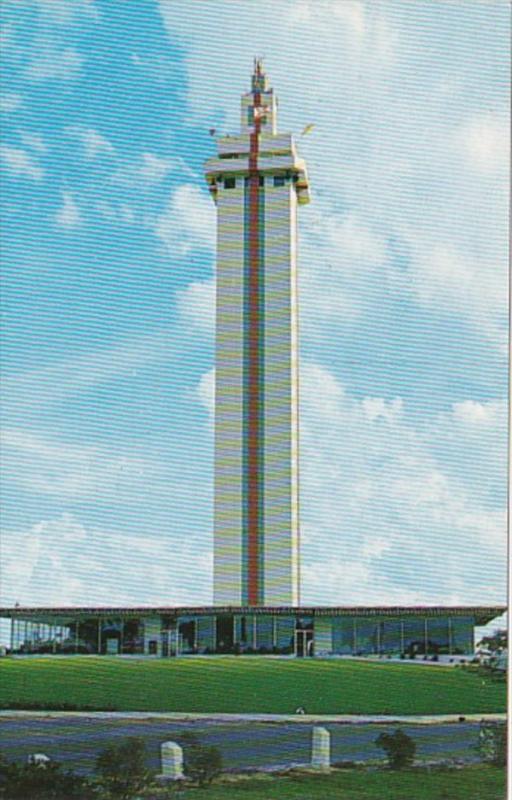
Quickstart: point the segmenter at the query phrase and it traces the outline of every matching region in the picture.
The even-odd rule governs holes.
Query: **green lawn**
[[[260,657],[195,658],[171,660],[128,660],[105,657],[46,658],[6,659],[0,660],[0,707],[40,704],[49,709],[63,703],[102,709],[195,712],[254,713],[293,713],[300,704],[311,714],[415,714],[448,713],[462,714],[504,711],[506,687],[460,669],[357,661],[277,660]]]
[[[240,784],[227,786],[219,784],[204,790],[189,790],[185,796],[191,800],[225,800],[226,795],[232,800],[315,800],[337,799],[344,800],[505,800],[506,794],[505,784],[506,780],[505,770],[485,765],[453,770],[412,770],[400,772],[380,771],[345,771],[326,776],[298,776],[294,778],[276,778],[264,777],[247,780]]]

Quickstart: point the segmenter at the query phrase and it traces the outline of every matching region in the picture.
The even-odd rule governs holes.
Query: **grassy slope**
[[[286,778],[277,779],[267,778],[249,780],[239,785],[214,785],[209,789],[190,792],[191,800],[223,800],[227,794],[231,800],[304,800],[325,800],[329,798],[344,800],[418,800],[505,800],[505,770],[487,766],[477,766],[458,770],[438,770],[430,772],[414,770],[401,772],[365,772],[351,771],[336,773],[329,776]]]
[[[492,683],[458,669],[438,667],[347,661],[289,661],[260,658],[228,658],[161,660],[127,660],[78,656],[64,659],[40,658],[0,660],[0,708],[13,702],[52,704],[65,703],[130,710],[246,713],[293,713],[297,706],[304,705],[308,713],[388,713],[399,714],[496,712],[505,710],[505,685]]]

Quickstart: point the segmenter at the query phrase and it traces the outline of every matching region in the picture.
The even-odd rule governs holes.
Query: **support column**
[[[102,632],[101,623],[101,617],[99,617],[98,620],[98,626],[97,647],[97,652],[99,656],[101,653],[101,636]]]
[[[428,625],[427,618],[425,618],[424,623],[424,644],[425,656],[428,656]]]

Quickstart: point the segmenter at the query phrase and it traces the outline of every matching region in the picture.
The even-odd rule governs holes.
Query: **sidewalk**
[[[205,721],[221,723],[284,723],[313,724],[319,723],[356,724],[415,724],[419,725],[442,724],[450,724],[462,722],[475,722],[507,719],[506,713],[490,713],[459,715],[454,714],[436,715],[318,715],[298,714],[288,715],[266,714],[185,713],[179,712],[115,712],[69,711],[0,710],[0,719],[5,718],[35,719],[48,718],[56,719],[73,717],[111,720],[138,720],[199,721]]]

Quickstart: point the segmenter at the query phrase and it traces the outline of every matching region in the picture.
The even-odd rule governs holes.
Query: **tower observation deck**
[[[251,91],[241,97],[241,129],[238,135],[217,138],[218,154],[205,163],[205,176],[217,209],[216,381],[215,397],[214,600],[217,605],[290,606],[299,604],[298,411],[297,206],[309,202],[309,187],[305,162],[298,157],[292,134],[277,132],[277,99],[259,60],[255,60]]]

